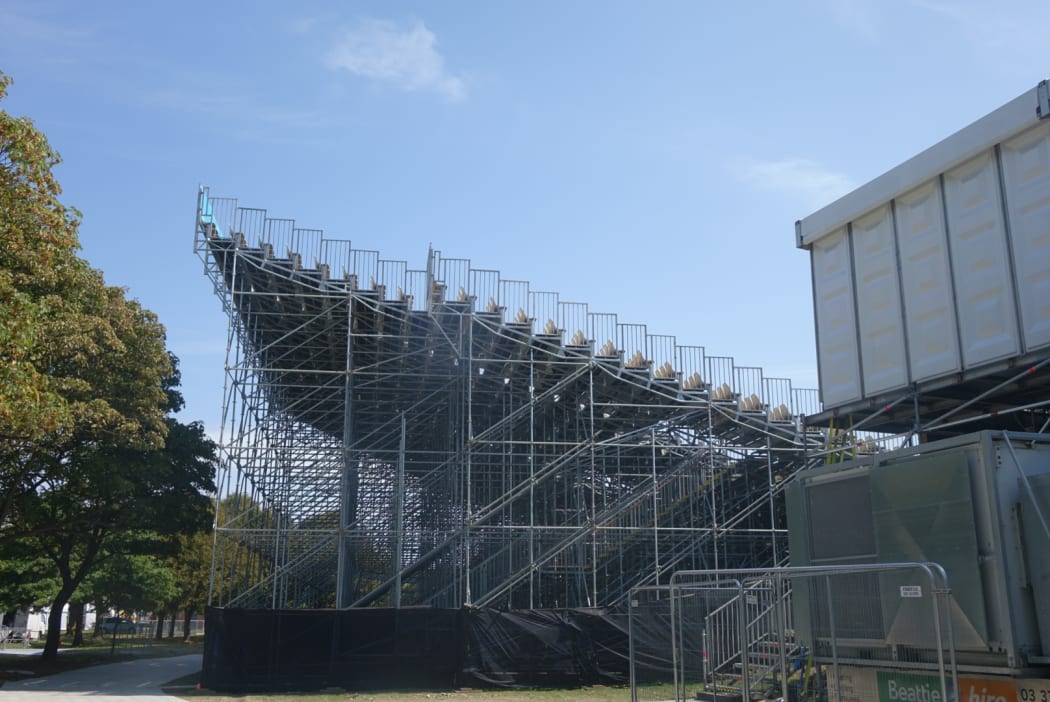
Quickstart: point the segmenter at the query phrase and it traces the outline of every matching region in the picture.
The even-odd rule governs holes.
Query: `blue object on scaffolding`
[[[200,194],[200,203],[199,214],[201,225],[212,225],[219,238],[223,236],[220,228],[215,221],[213,214],[213,210],[207,192],[201,187]]]

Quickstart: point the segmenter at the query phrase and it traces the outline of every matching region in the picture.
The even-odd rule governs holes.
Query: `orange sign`
[[[1017,685],[1014,680],[1006,679],[975,678],[960,676],[959,681],[960,693],[958,697],[959,702],[1017,702]]]

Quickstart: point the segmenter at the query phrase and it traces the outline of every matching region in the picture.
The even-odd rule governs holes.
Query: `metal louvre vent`
[[[869,483],[867,475],[858,477],[813,484],[807,490],[811,523],[811,550],[813,563],[857,562],[858,557],[873,561],[876,549]]]

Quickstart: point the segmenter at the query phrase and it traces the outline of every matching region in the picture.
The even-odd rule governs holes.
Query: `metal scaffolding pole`
[[[245,607],[490,606],[528,608],[614,605],[634,588],[664,581],[678,568],[763,566],[783,553],[777,523],[783,483],[805,464],[807,434],[789,423],[771,424],[765,401],[738,402],[738,396],[763,393],[761,370],[715,356],[578,304],[430,249],[423,271],[266,214],[204,193],[198,201],[197,249],[229,319],[221,491],[217,501],[211,602]],[[714,387],[745,380],[742,391],[714,398]],[[786,390],[782,411],[797,414],[805,409]]]

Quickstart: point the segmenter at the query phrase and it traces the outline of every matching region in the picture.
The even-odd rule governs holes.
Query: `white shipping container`
[[[811,251],[818,358],[822,399],[826,411],[918,384],[947,379],[963,371],[971,378],[1027,354],[1050,349],[1050,90],[1047,81],[899,166],[796,223],[797,246]]]
[[[817,242],[813,248],[812,259],[814,294],[816,302],[817,325],[823,331],[818,337],[819,380],[826,405],[832,397],[836,402],[847,402],[861,398],[856,333],[856,322],[854,314],[852,276],[850,265],[849,241],[844,228]]]

